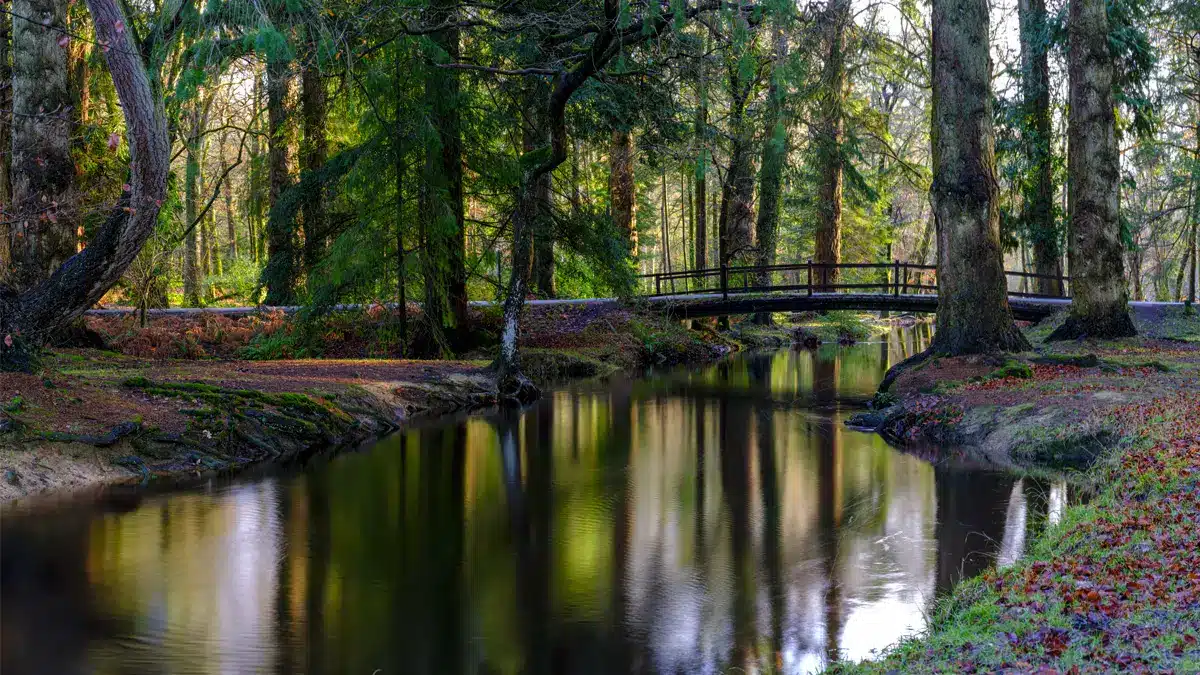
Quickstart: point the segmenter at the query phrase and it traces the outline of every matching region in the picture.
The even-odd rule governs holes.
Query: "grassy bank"
[[[1068,507],[1062,522],[1036,541],[1027,555],[1014,565],[963,583],[933,610],[927,634],[902,643],[875,662],[835,665],[834,672],[1200,672],[1200,505],[1200,345],[1192,341],[1200,332],[1193,318],[1167,326],[1142,326],[1151,335],[1174,330],[1171,339],[1148,337],[1117,341],[1065,343],[1007,359],[939,359],[898,379],[891,394],[896,404],[879,419],[884,431],[913,444],[931,440],[969,444],[960,451],[997,463],[1020,467],[1072,467],[1096,492],[1087,504]],[[1039,326],[1030,330],[1037,337],[1051,327]]]
[[[397,360],[399,334],[395,318],[381,308],[303,321],[276,313],[230,318],[214,314],[156,319],[143,328],[133,316],[90,319],[90,326],[111,349],[61,349],[47,355],[40,371],[32,375],[0,373],[0,501],[121,482],[188,480],[213,472],[230,472],[257,464],[301,461],[311,454],[345,448],[396,429],[416,416],[429,416],[495,404],[494,378],[488,368],[499,320],[488,313],[477,313],[463,360]],[[524,369],[540,385],[656,365],[706,361],[726,352],[731,344],[711,332],[691,331],[658,316],[609,305],[531,308],[525,317]],[[415,349],[423,339],[416,321],[407,351]]]

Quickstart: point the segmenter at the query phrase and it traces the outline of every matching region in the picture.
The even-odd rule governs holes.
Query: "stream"
[[[1066,484],[951,463],[930,464],[842,423],[869,398],[888,366],[925,347],[929,326],[921,324],[862,345],[738,354],[715,364],[553,389],[529,410],[454,416],[419,425],[354,452],[316,459],[302,469],[266,471],[179,491],[134,495],[33,511],[0,510],[0,669],[5,673],[210,673],[505,674],[819,672],[831,658],[864,659],[922,629],[934,598],[991,564],[1010,564],[1037,533],[1060,518],[1071,491]]]

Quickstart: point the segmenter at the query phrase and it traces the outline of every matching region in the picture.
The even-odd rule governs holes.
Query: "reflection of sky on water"
[[[79,508],[34,516],[6,514],[0,544],[4,560],[1,671],[14,672],[177,673],[307,672],[516,673],[649,673],[816,672],[834,655],[860,660],[923,628],[923,612],[937,593],[991,561],[1009,563],[1021,554],[1029,536],[1059,519],[1069,496],[1066,485],[930,464],[886,446],[878,437],[843,429],[839,405],[871,392],[885,367],[922,347],[909,332],[846,350],[746,355],[711,368],[557,392],[524,414],[481,417],[410,431],[294,475],[234,482],[203,491],[146,498],[123,512]]]

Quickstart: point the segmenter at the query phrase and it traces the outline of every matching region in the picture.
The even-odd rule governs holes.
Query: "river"
[[[559,388],[528,410],[441,419],[298,470],[266,472],[179,491],[0,513],[0,669],[5,673],[342,673],[493,674],[817,672],[833,657],[862,659],[922,629],[933,598],[992,563],[1008,564],[1021,554],[1028,540],[1062,514],[1068,486],[945,462],[935,465],[890,447],[877,436],[844,428],[843,421],[874,389],[887,366],[922,348],[928,328],[897,329],[882,342],[736,355],[716,365]]]

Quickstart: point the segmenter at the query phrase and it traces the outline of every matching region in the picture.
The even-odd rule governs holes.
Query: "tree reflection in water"
[[[721,673],[736,669],[794,673],[817,671],[831,657],[863,658],[920,627],[933,596],[996,560],[1015,560],[1031,536],[1059,518],[1070,495],[1065,485],[922,461],[886,446],[879,438],[843,429],[844,401],[868,396],[887,366],[920,348],[924,338],[909,330],[876,345],[742,355],[710,368],[559,390],[529,410],[455,420],[395,435],[366,452],[347,454],[296,473],[236,481],[204,491],[141,497],[118,508],[103,505],[66,507],[47,513],[5,512],[0,537],[0,668],[3,672],[192,673],[198,672],[419,673]]]

